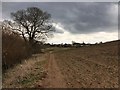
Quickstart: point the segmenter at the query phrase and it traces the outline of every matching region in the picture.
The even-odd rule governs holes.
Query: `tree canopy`
[[[51,19],[51,15],[49,13],[45,12],[40,9],[36,7],[30,7],[28,8],[23,10],[19,10],[16,12],[12,12],[11,15],[16,24],[14,28],[13,29],[17,31],[21,34],[25,41],[27,41],[33,44],[35,40],[42,40],[46,39],[49,35],[50,33],[48,32],[54,31],[54,30]]]

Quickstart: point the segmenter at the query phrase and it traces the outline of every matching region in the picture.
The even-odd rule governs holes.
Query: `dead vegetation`
[[[12,31],[8,29],[4,29],[3,31],[2,29],[2,59],[3,71],[7,69],[12,66],[13,66],[17,63],[21,63],[22,59],[26,58],[31,55],[30,50],[28,46],[24,41],[19,35],[18,33],[12,32]]]
[[[32,56],[33,57],[25,61],[20,64],[16,65],[13,69],[9,69],[3,76],[3,88],[17,88],[15,87],[24,88],[56,88],[54,87],[61,88],[109,88],[118,88],[118,42],[120,41],[113,41],[115,42],[110,42],[103,44],[91,46],[87,46],[78,48],[67,49],[63,48],[64,49],[58,48],[49,48],[47,51],[46,49],[44,54],[36,54]]]
[[[39,44],[35,44],[34,47],[31,47],[29,43],[25,42],[21,36],[16,32],[15,32],[8,28],[4,28],[6,29],[2,29],[2,64],[3,74],[5,71],[6,70],[14,66],[16,65],[14,64],[18,64],[21,63],[24,59],[29,58],[32,54],[36,53],[40,53],[41,51],[41,45]]]
[[[43,68],[44,68],[46,62],[45,57],[46,59],[45,55],[41,55],[40,54],[36,55],[32,56],[33,57],[29,59],[24,61],[20,64],[16,65],[13,69],[10,69],[6,72],[8,73],[4,73],[3,78],[3,88],[27,88],[25,87],[30,88],[35,88],[42,87],[40,83],[42,79],[44,79],[45,78],[47,73],[46,72]]]

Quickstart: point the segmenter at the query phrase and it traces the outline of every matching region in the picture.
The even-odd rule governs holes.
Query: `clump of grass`
[[[37,71],[39,70],[35,71],[38,73],[31,73],[25,76],[26,77],[19,78],[18,83],[20,86],[25,87],[35,87],[33,86],[37,83],[35,82],[38,82],[44,78],[46,77],[46,72],[42,72],[41,70]]]
[[[38,82],[46,77],[47,73],[43,68],[44,64],[45,66],[46,60],[42,60],[44,61],[40,61],[35,63],[33,68],[31,68],[31,71],[22,77],[20,75],[18,78],[15,82],[14,84],[18,83],[17,84],[16,86],[24,88],[27,87],[27,88],[30,87],[35,87],[37,83]]]

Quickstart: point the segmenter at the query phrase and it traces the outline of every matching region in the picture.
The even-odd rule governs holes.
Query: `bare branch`
[[[20,24],[18,25],[22,28],[18,28],[14,30],[19,31],[24,39],[26,38],[25,35],[26,34],[27,34],[29,41],[34,41],[36,39],[40,39],[41,36],[41,38],[45,37],[43,38],[48,38],[48,36],[49,32],[53,31],[52,28],[52,23],[50,23],[50,21],[51,15],[46,12],[44,12],[40,9],[36,7],[30,7],[25,10],[20,10],[14,13],[11,13],[12,16],[14,21],[18,24]],[[21,30],[24,29],[24,31]]]

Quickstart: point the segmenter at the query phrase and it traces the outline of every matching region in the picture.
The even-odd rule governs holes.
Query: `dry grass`
[[[42,79],[46,77],[46,71],[43,69],[46,63],[46,59],[45,55],[41,54],[38,54],[31,57],[31,58],[24,61],[20,64],[16,65],[13,69],[9,69],[5,74],[4,72],[3,79],[3,88],[27,88],[25,87],[30,88],[36,88],[41,86],[40,83]]]
[[[59,82],[61,78],[58,72],[60,72],[62,75],[64,80],[63,80],[67,88],[118,88],[118,41],[114,42],[112,42],[104,44],[97,45],[78,48],[67,49],[63,49],[53,48],[47,51],[51,51],[48,54],[46,50],[46,54],[36,54],[31,58],[21,64],[19,64],[12,69],[10,69],[4,74],[3,81],[3,88],[17,88],[15,87],[22,88],[35,88],[44,87],[42,88],[49,86],[50,84],[53,85],[53,88],[56,84],[58,87],[59,83],[56,83],[52,80],[57,80],[55,81]],[[44,84],[44,79],[47,82],[45,83]],[[58,67],[58,69],[55,68]]]

